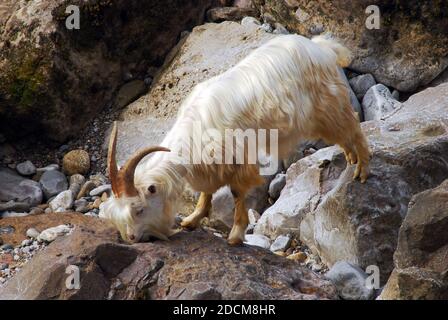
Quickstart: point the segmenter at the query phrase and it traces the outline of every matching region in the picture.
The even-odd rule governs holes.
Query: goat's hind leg
[[[235,206],[234,219],[234,223],[228,238],[228,243],[231,245],[239,245],[243,243],[245,238],[245,234],[249,221],[248,216],[248,212],[245,206],[245,193],[240,192],[232,190],[233,195],[234,193]]]
[[[196,229],[200,224],[202,218],[208,216],[211,208],[212,195],[202,192],[201,193],[194,212],[187,217],[181,222],[181,227],[192,230]]]

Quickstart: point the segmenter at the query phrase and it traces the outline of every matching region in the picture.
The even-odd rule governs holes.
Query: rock
[[[268,23],[264,23],[261,25],[261,29],[268,33],[272,33],[273,31],[273,30],[272,26]]]
[[[301,252],[296,252],[298,253],[294,253],[287,256],[287,259],[296,261],[302,263],[307,259],[307,255],[305,253]]]
[[[177,43],[179,34],[183,31],[202,23],[206,9],[211,7],[215,0],[188,0],[184,1],[132,0],[107,1],[99,3],[95,0],[88,0],[77,3],[82,19],[80,30],[70,30],[65,25],[67,4],[56,0],[13,2],[6,5],[10,10],[4,13],[5,23],[1,25],[0,44],[0,95],[3,99],[0,109],[0,126],[7,137],[37,132],[40,136],[62,141],[74,136],[104,107],[106,101],[110,101],[123,82],[123,70],[127,70],[132,74],[144,74],[149,67],[158,66],[172,47]]]
[[[370,21],[371,13],[366,13],[367,3],[363,2],[339,1],[337,3],[320,0],[311,2],[306,0],[287,1],[267,0],[253,0],[255,7],[263,13],[272,15],[275,20],[283,25],[292,32],[307,36],[320,33],[325,30],[341,40],[353,53],[354,59],[350,68],[361,74],[370,73],[379,82],[404,92],[413,92],[418,88],[429,83],[448,66],[448,38],[446,34],[446,14],[440,14],[448,11],[448,3],[441,1],[428,6],[423,6],[417,2],[408,1],[404,4],[400,1],[379,0],[374,3],[380,8],[380,29],[368,29],[365,24]]]
[[[370,88],[377,84],[374,78],[371,74],[364,74],[355,77],[349,80],[350,85],[353,90],[355,93],[358,99],[362,100],[362,99]]]
[[[381,120],[385,118],[393,112],[398,108],[400,108],[402,104],[394,99],[388,88],[381,84],[377,84],[369,89],[365,95],[362,102],[362,106],[364,114],[365,121],[374,120]]]
[[[234,202],[234,198],[229,187],[227,186],[219,189],[213,194],[212,201],[212,207],[209,218],[209,225],[218,230],[225,232],[229,232],[233,226],[234,216],[234,210],[235,206]],[[255,211],[262,212],[267,205],[267,185],[251,189],[247,196],[245,202],[247,210],[254,209]]]
[[[67,211],[73,207],[74,199],[74,198],[73,194],[71,190],[66,190],[57,195],[49,204],[53,212],[63,212]]]
[[[241,21],[241,25],[244,26],[250,26],[254,25],[261,26],[261,24],[259,20],[255,18],[250,16],[245,16]]]
[[[24,217],[28,215],[29,215],[29,213],[21,212],[3,212],[5,213],[1,213],[0,216],[3,220],[3,218],[14,217]]]
[[[78,194],[76,198],[76,199],[80,199],[81,198],[89,195],[90,191],[94,189],[96,186],[96,184],[90,180],[85,183],[84,184]]]
[[[274,29],[273,33],[276,34],[289,34],[289,32],[283,25],[279,23],[275,23],[274,26],[275,29]]]
[[[85,213],[86,213],[90,210],[89,207],[89,203],[86,199],[82,198],[75,201],[74,202],[74,207],[76,212]]]
[[[85,182],[85,178],[84,176],[79,174],[75,174],[70,177],[69,188],[70,191],[72,191],[73,195],[78,195],[81,189]]]
[[[107,177],[100,173],[92,175],[88,178],[95,184],[95,187],[98,187],[104,185],[108,183],[108,181]]]
[[[249,223],[252,224],[256,224],[260,218],[261,217],[259,213],[255,210],[253,209],[249,209],[248,212]]]
[[[289,247],[291,242],[291,238],[288,236],[281,235],[277,237],[270,247],[270,250],[273,252],[284,251]]]
[[[362,124],[362,129],[368,140],[372,155],[370,166],[371,173],[365,185],[351,179],[356,166],[347,166],[342,151],[337,147],[322,149],[311,155],[300,160],[288,169],[285,186],[278,200],[264,212],[254,231],[257,234],[263,234],[275,239],[278,235],[287,234],[298,236],[312,251],[320,256],[325,264],[330,266],[339,261],[344,260],[357,265],[364,269],[371,265],[378,265],[383,285],[393,269],[393,254],[396,248],[399,228],[407,212],[408,203],[413,195],[438,185],[448,176],[448,126],[445,120],[448,107],[448,83],[435,88],[431,88],[410,97],[395,114],[382,121],[370,121]]]
[[[89,195],[93,197],[94,196],[100,196],[105,192],[107,192],[109,195],[111,191],[111,185],[109,184],[105,184],[107,185],[100,186],[90,191]]]
[[[115,108],[119,109],[123,108],[129,104],[134,101],[143,94],[145,93],[146,89],[146,85],[144,81],[140,80],[134,80],[127,83],[122,86],[119,91],[115,99]]]
[[[0,214],[1,212],[10,211],[21,212],[25,212],[29,211],[30,207],[29,203],[23,202],[16,202],[11,200],[5,203],[0,203]]]
[[[221,73],[235,65],[253,50],[275,36],[271,34],[267,34],[256,25],[243,26],[236,22],[227,21],[218,24],[210,23],[194,28],[190,34],[174,48],[167,58],[164,66],[156,77],[149,92],[127,107],[121,115],[122,119],[126,121],[136,121],[127,126],[119,127],[119,140],[123,130],[131,131],[135,130],[148,133],[149,129],[143,127],[149,127],[163,120],[170,122],[165,128],[170,129],[177,114],[180,105],[197,84]],[[152,142],[147,138],[152,136],[148,135],[140,137],[140,145]],[[118,143],[117,156],[119,164],[121,158],[120,143]],[[135,151],[130,149],[129,153]],[[127,150],[126,145],[123,149]]]
[[[358,115],[359,121],[364,121],[364,115],[363,110],[360,104],[356,95],[352,89],[348,79],[344,72],[342,68],[339,68],[339,72],[342,78],[343,79],[349,93],[349,94],[351,105],[353,109]]]
[[[71,176],[77,174],[86,175],[90,169],[90,158],[89,153],[83,150],[72,150],[66,154],[63,158],[63,170],[67,175]]]
[[[20,176],[13,171],[9,169],[4,168],[0,168],[0,201],[4,201],[7,202],[11,201],[18,202],[24,202],[29,204],[29,206],[34,206],[40,204],[43,198],[43,194],[40,185],[36,182],[32,180],[27,179]]]
[[[34,207],[34,209],[33,207],[29,213],[31,215],[36,215],[43,214],[45,213],[44,209],[38,207]]]
[[[269,249],[271,244],[270,240],[266,236],[260,235],[256,235],[250,234],[245,236],[245,240],[244,243],[251,246],[255,246],[260,247],[265,249]]]
[[[202,299],[206,297],[212,299],[336,299],[336,289],[330,282],[304,267],[299,266],[294,262],[275,255],[266,250],[251,246],[235,247],[228,246],[224,240],[203,231],[181,232],[173,237],[169,242],[162,241],[125,245],[119,243],[117,234],[110,224],[101,219],[93,219],[96,226],[75,227],[69,235],[57,239],[44,250],[35,255],[31,261],[23,266],[21,271],[0,288],[0,298],[6,299],[107,299],[119,300],[124,299]],[[65,287],[67,262],[80,268],[81,278],[80,289],[69,290]],[[30,284],[24,287],[21,283]]]
[[[26,236],[33,239],[37,239],[37,238],[40,234],[41,233],[34,228],[29,228],[26,232]]]
[[[71,227],[67,225],[60,225],[56,227],[49,228],[41,232],[37,238],[38,241],[52,242],[52,241],[56,240],[57,237],[62,236],[67,234],[71,231]]]
[[[207,21],[212,22],[234,21],[238,21],[243,19],[244,17],[249,16],[255,17],[259,13],[254,8],[228,7],[216,7],[208,10],[206,15]]]
[[[27,161],[20,163],[17,165],[16,169],[18,173],[24,176],[28,176],[33,175],[36,173],[36,168],[32,162],[28,160]]]
[[[64,174],[59,171],[55,170],[51,170],[43,173],[43,174],[39,181],[45,196],[47,200],[48,199],[68,189],[68,185],[67,180]]]
[[[15,247],[10,244],[4,244],[0,246],[0,249],[4,251],[9,251],[15,249],[13,248]]]
[[[345,300],[369,300],[373,298],[375,292],[374,288],[368,288],[368,284],[366,280],[368,276],[361,268],[345,261],[339,261],[333,265],[331,269],[326,273],[326,277],[333,282],[336,287],[341,298]]]
[[[397,249],[394,255],[394,270],[381,294],[380,299],[407,300],[448,300],[448,280],[446,276],[448,271],[447,255],[448,251],[448,238],[446,232],[448,225],[448,180],[445,180],[441,185],[433,189],[424,191],[414,196],[409,203],[408,212],[400,228]]]
[[[274,200],[278,199],[282,190],[286,183],[286,174],[280,173],[282,174],[277,174],[275,178],[273,179],[269,185],[269,189],[268,192],[270,197]]]

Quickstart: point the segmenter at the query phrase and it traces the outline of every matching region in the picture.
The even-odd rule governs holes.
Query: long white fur
[[[281,35],[271,40],[254,51],[231,69],[196,86],[181,106],[176,122],[160,145],[177,151],[190,140],[201,141],[192,137],[191,123],[199,120],[204,130],[211,127],[222,132],[227,128],[240,129],[279,129],[279,149],[291,150],[300,140],[306,138],[309,130],[310,116],[313,110],[313,98],[308,90],[311,82],[331,89],[343,84],[341,79],[334,78],[334,71],[337,65],[344,66],[350,61],[350,52],[334,40],[324,37],[317,37],[311,40],[298,35]],[[208,181],[199,181],[191,174],[192,166],[175,164],[174,153],[159,152],[150,157],[146,158],[137,166],[134,180],[137,188],[145,189],[150,184],[155,184],[161,189],[166,201],[175,203],[187,182],[200,191],[212,184]],[[145,198],[143,194],[136,198],[119,199],[111,198],[102,207],[101,216],[112,219],[123,234],[126,224],[132,223],[128,210],[124,210],[120,202],[144,202]],[[169,217],[153,215],[145,223],[149,234],[159,233],[168,233],[174,219],[174,207]],[[170,226],[160,232],[162,222]],[[202,147],[196,143],[193,148],[198,150]],[[318,67],[319,73],[313,72]]]

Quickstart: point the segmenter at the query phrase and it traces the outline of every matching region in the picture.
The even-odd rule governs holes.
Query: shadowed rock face
[[[17,136],[39,130],[40,134],[55,140],[62,141],[75,135],[79,129],[111,99],[118,86],[123,84],[123,74],[130,74],[134,77],[143,77],[150,66],[160,66],[169,50],[175,45],[181,32],[202,22],[206,9],[213,4],[214,0],[186,1],[123,0],[113,1],[82,0],[70,1],[43,0],[45,1],[8,1],[0,5],[0,127],[11,136]],[[68,30],[65,26],[65,19],[70,15],[65,12],[68,5],[78,5],[80,9],[80,30]]]
[[[231,247],[224,240],[203,231],[183,232],[176,235],[168,242],[159,241],[130,245],[126,245],[119,242],[117,233],[107,221],[91,218],[91,226],[72,220],[75,227],[71,234],[59,237],[43,251],[39,253],[13,278],[0,290],[0,299],[203,299],[336,299],[337,295],[334,287],[320,276],[292,261],[275,255],[266,250],[249,246]],[[70,265],[78,266],[80,273],[80,290],[70,290],[66,288],[66,268]]]
[[[443,0],[418,1],[380,0],[372,1],[368,0],[358,1],[345,0],[333,1],[319,0],[315,1],[299,0],[253,0],[257,8],[265,15],[269,15],[284,25],[291,31],[308,36],[324,32],[332,33],[342,40],[354,53],[354,60],[351,65],[354,70],[363,73],[372,73],[377,81],[402,91],[413,91],[419,87],[429,83],[448,66],[448,3]],[[366,21],[370,14],[366,13],[366,8],[371,5],[377,5],[380,10],[380,29],[369,30],[366,26]]]
[[[448,176],[448,83],[414,95],[393,114],[383,121],[369,121],[362,124],[362,128],[368,140],[372,153],[370,165],[371,173],[365,184],[351,180],[355,166],[347,166],[342,152],[338,146],[322,149],[292,165],[287,172],[287,183],[276,203],[264,212],[254,232],[267,235],[272,239],[281,234],[293,233],[297,235],[329,265],[344,259],[365,268],[370,265],[377,265],[381,272],[381,282],[385,283],[393,268],[393,254],[397,245],[398,231],[403,220],[407,213],[408,203],[413,195],[438,185]]]
[[[448,180],[445,180],[441,185],[433,189],[425,191],[414,196],[410,201],[408,213],[400,229],[397,249],[394,255],[395,268],[381,295],[381,299],[402,299],[406,300],[413,299],[448,299],[448,235],[446,231],[448,227]]]

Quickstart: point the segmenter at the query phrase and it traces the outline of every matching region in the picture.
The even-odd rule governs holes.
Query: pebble
[[[95,183],[91,181],[87,181],[82,187],[78,194],[76,198],[79,199],[88,195],[90,191],[94,189],[96,187]]]
[[[94,196],[99,196],[106,192],[110,194],[111,190],[111,185],[109,184],[105,184],[107,185],[104,185],[97,187],[94,189],[90,191],[89,195],[93,197]]]
[[[89,211],[89,202],[84,198],[82,198],[75,201],[74,202],[74,207],[76,212],[85,213]]]
[[[25,202],[16,202],[12,200],[5,203],[0,203],[0,212],[5,211],[24,212],[29,211],[30,207],[30,204]]]
[[[45,172],[42,176],[39,181],[42,187],[42,188],[47,200],[54,196],[59,194],[64,191],[68,189],[68,185],[67,180],[64,174],[59,171],[55,170],[51,170]]]
[[[71,190],[66,190],[57,195],[49,204],[53,212],[63,212],[68,210],[72,208],[74,201],[74,199],[73,194]]]
[[[258,234],[250,234],[245,236],[246,240],[244,243],[252,246],[256,246],[268,249],[270,248],[270,240],[266,236]]]
[[[52,242],[53,241],[58,237],[66,234],[70,232],[71,228],[67,225],[60,225],[56,227],[49,228],[41,232],[38,237],[38,241]]]
[[[29,213],[30,215],[34,215],[43,214],[45,213],[44,209],[37,207],[33,208]]]
[[[287,250],[290,245],[291,241],[291,239],[289,236],[281,235],[277,237],[270,247],[270,250],[273,252],[283,251]]]
[[[255,225],[257,223],[261,216],[260,215],[257,211],[253,209],[249,209],[248,212],[249,224],[253,224]]]
[[[0,263],[0,270],[4,270],[8,268],[10,266],[6,263],[2,263],[1,265]]]
[[[71,176],[76,174],[80,174],[84,175],[87,174],[90,169],[90,157],[87,151],[80,149],[76,149],[78,150],[73,150],[67,153],[63,158],[63,170],[67,175]]]
[[[20,163],[16,166],[16,169],[18,173],[24,176],[28,176],[33,175],[36,173],[36,168],[32,162],[28,160],[27,161]]]
[[[29,239],[26,239],[21,242],[21,246],[27,246],[31,245],[33,241]]]
[[[261,24],[259,20],[255,18],[250,16],[245,16],[241,21],[241,25],[243,26],[256,25],[260,26]]]
[[[262,29],[266,32],[271,33],[273,32],[273,28],[272,27],[269,23],[264,23],[261,25],[261,29]]]
[[[304,263],[307,258],[307,255],[305,253],[301,252],[296,252],[298,253],[294,253],[288,256],[287,255],[287,259],[294,260],[302,263],[303,261]]]
[[[363,74],[350,79],[349,82],[351,87],[355,93],[358,99],[362,99],[365,95],[368,90],[375,85],[376,85],[376,82],[374,78],[371,74]]]
[[[26,236],[30,238],[35,239],[38,237],[40,233],[34,228],[29,228],[26,232]]]
[[[6,251],[12,250],[15,248],[10,244],[3,244],[0,248],[1,250]]]
[[[75,174],[70,177],[69,189],[72,191],[73,195],[78,195],[81,189],[85,182],[85,178],[84,176],[79,174]]]

